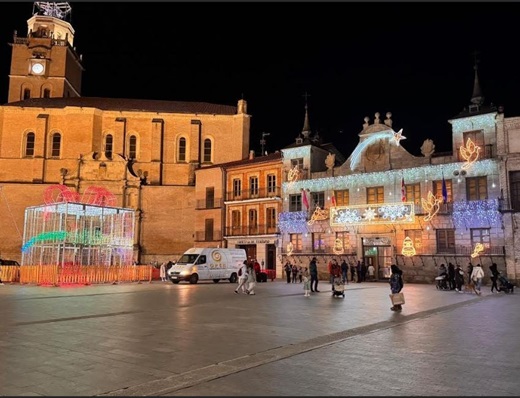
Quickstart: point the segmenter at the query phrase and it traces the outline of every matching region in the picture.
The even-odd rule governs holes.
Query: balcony
[[[278,234],[279,232],[278,228],[275,226],[261,225],[256,226],[232,226],[226,227],[225,232],[226,236],[248,236],[261,235],[274,234]]]
[[[474,247],[457,245],[451,248],[438,249],[436,254],[441,255],[453,255],[470,256],[474,251]],[[488,246],[490,247],[485,247],[484,251],[479,253],[479,256],[475,257],[475,261],[481,261],[477,258],[484,256],[501,256],[505,255],[505,246]],[[423,254],[422,252],[417,254]]]
[[[222,239],[222,232],[220,231],[196,231],[195,234],[195,242],[220,242]]]
[[[255,191],[246,190],[242,190],[242,191],[238,193],[232,192],[227,192],[226,197],[226,201],[239,201],[255,199],[280,198],[281,196],[281,188],[279,187],[269,188],[262,188]]]
[[[198,210],[211,209],[217,209],[222,207],[222,199],[220,198],[216,198],[218,199],[208,200],[204,199],[196,201],[196,209]]]

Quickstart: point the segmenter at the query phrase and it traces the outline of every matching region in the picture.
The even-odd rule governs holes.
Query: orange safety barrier
[[[148,265],[136,266],[131,265],[127,266],[91,266],[69,265],[62,266],[54,265],[34,265],[30,266],[20,266],[20,283],[24,284],[28,284],[32,283],[40,285],[81,284],[97,284],[127,282],[139,282],[146,281],[151,282],[152,278],[152,266]]]
[[[0,265],[0,279],[4,282],[18,282],[20,277],[19,272],[19,266],[14,266]]]

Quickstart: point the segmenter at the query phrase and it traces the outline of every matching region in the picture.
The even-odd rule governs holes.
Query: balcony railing
[[[215,198],[217,199],[209,200],[204,199],[200,200],[196,200],[196,208],[197,210],[206,209],[217,209],[222,207],[222,199],[220,198]]]
[[[249,190],[243,190],[239,192],[227,192],[226,197],[226,201],[240,201],[244,200],[257,199],[272,198],[281,197],[281,187],[275,187],[273,188],[261,188],[257,190],[253,191]]]
[[[451,248],[438,249],[436,254],[441,255],[465,255],[470,256],[474,251],[474,247],[456,245],[455,247]],[[479,256],[490,256],[488,255],[500,256],[505,254],[505,246],[491,246],[485,248],[484,251],[479,253]],[[477,256],[475,261],[479,261]],[[416,253],[419,254],[424,254],[422,253]]]
[[[279,233],[277,226],[260,225],[256,226],[234,226],[226,227],[225,232],[226,236],[239,236],[256,235],[275,234]]]
[[[195,234],[195,241],[198,242],[218,242],[222,240],[222,232],[220,231],[196,231]]]
[[[337,255],[334,252],[332,247],[320,248],[315,248],[311,245],[304,245],[300,248],[292,250],[292,254],[296,254],[309,255],[313,254],[326,255]],[[349,247],[348,249],[344,249],[342,254],[345,255],[354,254],[358,253],[356,248]],[[288,253],[286,246],[281,249],[281,255],[287,255]]]

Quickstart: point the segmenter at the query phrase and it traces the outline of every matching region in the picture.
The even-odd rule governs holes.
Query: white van
[[[182,281],[188,281],[192,284],[196,284],[200,280],[213,280],[214,283],[218,283],[222,279],[226,279],[232,283],[236,283],[238,279],[238,271],[247,257],[244,249],[202,248],[189,248],[181,257],[168,271],[168,276],[174,285]]]

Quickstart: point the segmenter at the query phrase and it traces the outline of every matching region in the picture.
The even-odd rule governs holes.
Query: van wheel
[[[179,281],[177,280],[172,280],[170,281],[174,284],[179,284]]]
[[[198,276],[197,274],[193,274],[191,275],[189,280],[190,284],[196,284],[198,281]]]
[[[217,283],[221,280],[219,279],[213,279],[214,284],[215,283]]]
[[[229,279],[229,282],[232,283],[236,283],[238,278],[237,279],[237,274],[235,273],[233,273]]]

